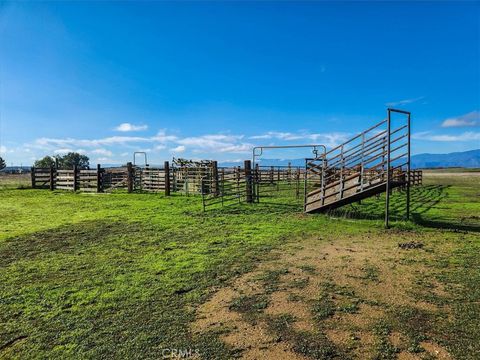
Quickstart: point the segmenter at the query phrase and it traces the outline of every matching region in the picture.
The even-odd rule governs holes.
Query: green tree
[[[58,162],[58,165],[60,169],[70,169],[74,167],[75,165],[80,169],[88,169],[89,167],[89,159],[86,155],[82,155],[78,153],[74,152],[70,152],[62,156],[57,156],[56,158]]]
[[[0,158],[0,170],[4,169],[6,167],[6,163],[4,159],[1,157]]]
[[[55,165],[55,159],[52,157],[50,156],[46,156],[41,159],[36,161],[35,160],[34,166],[38,168],[50,168],[50,167]]]

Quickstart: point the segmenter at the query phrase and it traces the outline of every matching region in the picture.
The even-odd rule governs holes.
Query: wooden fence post
[[[49,187],[52,192],[54,189],[54,169],[53,164],[50,165],[50,168]]]
[[[261,178],[261,172],[259,168],[259,165],[258,162],[255,166],[253,179],[252,186],[254,195],[257,201],[258,203],[259,201],[259,197]],[[256,189],[255,187],[256,184]]]
[[[165,160],[164,164],[165,188],[165,196],[170,196],[170,171],[169,162]]]
[[[129,162],[127,164],[127,185],[128,193],[134,192],[133,191],[133,169],[132,164],[133,163]]]
[[[32,189],[35,189],[35,167],[31,167],[31,185]]]
[[[212,161],[212,183],[213,187],[212,191],[215,196],[218,196],[219,194],[219,186],[218,169],[218,165],[217,161]]]
[[[251,203],[253,202],[252,185],[251,163],[251,161],[249,160],[245,160],[244,163],[245,178],[246,188],[246,201],[247,203]]]
[[[73,170],[73,191],[75,192],[77,190],[78,184],[78,169],[77,165],[74,165]]]
[[[97,164],[97,193],[99,193],[103,191],[102,176],[102,172],[101,165],[99,164]]]

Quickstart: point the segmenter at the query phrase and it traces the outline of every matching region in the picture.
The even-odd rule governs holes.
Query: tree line
[[[59,169],[72,169],[75,165],[79,169],[89,169],[89,160],[88,156],[84,155],[74,152],[69,152],[68,154],[62,155],[46,156],[39,160],[35,161],[34,166],[40,168],[50,168],[51,166],[55,167]]]

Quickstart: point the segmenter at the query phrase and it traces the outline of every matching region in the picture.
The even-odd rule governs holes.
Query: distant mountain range
[[[480,168],[480,149],[474,150],[444,154],[418,154],[411,157],[412,167],[415,168],[428,168],[451,167]]]
[[[411,158],[411,168],[436,168],[451,167],[480,168],[480,149],[475,150],[473,150],[462,152],[457,152],[445,154],[428,154],[428,153],[413,155]],[[288,166],[289,162],[293,166],[305,166],[305,159],[262,159],[259,163],[260,165],[273,166]],[[218,165],[223,166],[238,166],[242,163],[236,162],[225,162]]]

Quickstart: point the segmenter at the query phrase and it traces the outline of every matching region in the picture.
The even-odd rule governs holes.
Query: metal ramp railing
[[[304,206],[304,211],[308,213],[317,212],[324,212],[365,198],[386,191],[387,195],[386,206],[386,222],[388,226],[388,206],[390,190],[396,187],[406,185],[409,200],[410,174],[410,113],[402,110],[389,109],[387,118],[340,145],[328,151],[322,156],[306,161],[305,175],[306,187]],[[407,217],[409,210],[407,200]]]

